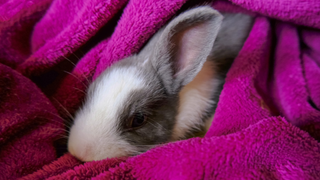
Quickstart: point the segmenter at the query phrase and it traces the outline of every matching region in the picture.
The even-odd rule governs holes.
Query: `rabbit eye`
[[[132,117],[131,124],[131,128],[136,128],[141,126],[145,124],[146,120],[147,119],[145,115],[141,113],[137,113]]]

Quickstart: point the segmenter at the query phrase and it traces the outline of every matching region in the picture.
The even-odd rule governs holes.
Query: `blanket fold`
[[[320,5],[316,0],[305,2],[294,0],[248,0],[213,1],[211,5],[219,11],[248,13],[256,18],[248,38],[228,73],[212,125],[204,138],[195,138],[161,145],[135,157],[126,157],[83,163],[64,151],[59,141],[67,136],[67,121],[80,106],[88,85],[102,72],[114,63],[139,51],[153,34],[178,13],[196,3],[191,0],[160,1],[156,0],[131,0],[127,1],[113,0],[17,0],[13,1],[0,1],[0,173],[0,179],[186,179],[319,179],[320,173]],[[116,25],[112,26],[112,21],[117,21]],[[92,39],[99,39],[93,43]]]

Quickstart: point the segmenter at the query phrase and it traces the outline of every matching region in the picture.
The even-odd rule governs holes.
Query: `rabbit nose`
[[[70,154],[74,154],[74,150],[72,146],[71,146],[67,148],[69,149],[68,150]]]
[[[83,151],[81,152],[79,157],[77,157],[79,160],[87,162],[88,161],[93,161],[94,159],[95,158],[91,155],[93,155],[91,146],[87,146],[81,150]]]
[[[70,154],[74,156],[78,159],[82,161],[92,161],[94,153],[93,152],[94,146],[88,139],[84,138],[79,138],[82,137],[81,135],[76,132],[78,131],[73,131],[73,133],[70,133],[68,141],[68,150],[70,153]]]
[[[95,160],[94,159],[92,151],[92,146],[88,145],[82,144],[78,147],[75,145],[73,144],[68,146],[68,150],[70,153],[71,154],[78,159],[84,162],[91,161]]]

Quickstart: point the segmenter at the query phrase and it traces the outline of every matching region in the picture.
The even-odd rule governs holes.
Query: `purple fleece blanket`
[[[91,179],[215,179],[320,179],[320,3],[316,0],[305,1],[295,0],[246,0],[214,1],[213,6],[220,11],[243,12],[256,17],[251,32],[240,53],[228,73],[212,126],[204,138],[195,138],[162,145],[138,156],[82,163],[67,153],[62,154],[60,139],[67,135],[64,119],[68,119],[80,105],[87,85],[113,63],[138,51],[152,35],[181,9],[187,9],[197,3],[192,1],[180,0],[161,1],[157,0],[85,0],[17,0],[12,1],[0,0],[0,179]]]

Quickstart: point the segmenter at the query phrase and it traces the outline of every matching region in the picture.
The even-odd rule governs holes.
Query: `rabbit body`
[[[252,22],[252,17],[242,14],[221,14],[210,7],[205,6],[195,8],[185,12],[176,17],[163,28],[157,32],[139,53],[119,61],[107,69],[90,85],[84,105],[76,114],[74,123],[71,127],[68,142],[68,149],[71,154],[84,161],[98,160],[108,158],[135,155],[145,151],[159,144],[191,137],[200,132],[205,133],[210,126],[223,84],[225,76],[233,61],[241,49],[250,30]]]

